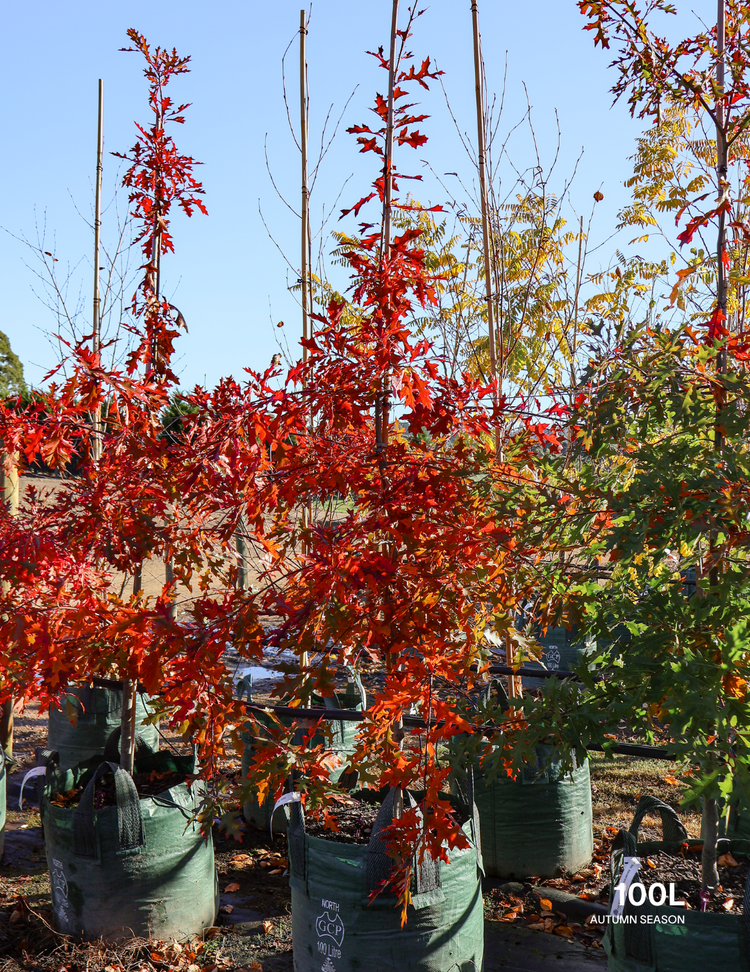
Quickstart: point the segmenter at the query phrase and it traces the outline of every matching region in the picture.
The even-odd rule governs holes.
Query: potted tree
[[[420,146],[426,139],[415,127],[424,120],[405,100],[411,84],[426,87],[435,74],[429,61],[409,65],[405,48],[415,11],[411,11],[406,29],[397,31],[395,15],[389,56],[375,54],[389,78],[388,94],[375,101],[377,124],[353,126],[363,152],[376,152],[383,164],[372,191],[348,211],[357,215],[368,203],[381,207],[378,224],[361,223],[358,235],[342,235],[340,253],[352,270],[352,298],[333,294],[305,345],[310,356],[294,367],[275,396],[277,453],[271,480],[277,519],[264,541],[267,565],[256,600],[277,619],[272,643],[298,654],[299,664],[277,691],[308,717],[303,700],[313,692],[330,696],[337,666],[353,664],[368,681],[368,705],[350,761],[365,785],[385,787],[385,799],[369,834],[354,843],[337,842],[335,832],[311,833],[306,825],[315,811],[336,831],[336,814],[315,725],[305,745],[296,745],[289,731],[268,738],[268,714],[261,713],[268,744],[255,749],[248,783],[262,804],[269,792],[278,797],[291,770],[300,770],[300,791],[283,796],[290,809],[289,844],[295,967],[317,968],[482,968],[482,919],[480,838],[470,783],[464,783],[461,801],[450,802],[447,742],[473,725],[465,697],[478,680],[473,666],[484,666],[484,629],[489,622],[502,632],[512,630],[518,593],[511,594],[508,578],[524,550],[514,537],[515,507],[498,500],[515,470],[531,463],[543,429],[523,427],[505,442],[502,462],[494,450],[494,429],[501,418],[490,388],[469,375],[446,375],[437,352],[413,330],[416,310],[436,300],[436,282],[427,267],[418,226],[391,238],[391,212],[398,207],[420,208],[413,199],[398,199],[393,144]],[[336,522],[318,523],[296,516],[298,504],[314,495],[324,503],[345,494],[346,511]],[[407,732],[409,718],[417,719],[416,731]]]
[[[203,441],[185,436],[177,444],[162,434],[160,415],[177,380],[169,367],[173,343],[183,324],[181,314],[160,295],[160,255],[174,249],[169,230],[169,207],[205,211],[190,158],[180,155],[164,126],[181,121],[186,105],[176,106],[164,89],[173,76],[187,71],[187,59],[160,48],[151,49],[142,35],[130,30],[130,41],[145,58],[153,125],[141,128],[125,177],[144,255],[144,277],[132,305],[136,343],[124,373],[103,367],[99,349],[82,345],[73,349],[71,377],[22,414],[2,412],[3,439],[31,462],[40,451],[50,464],[66,462],[77,446],[85,454],[80,474],[51,501],[38,502],[33,495],[17,518],[2,518],[3,633],[9,647],[2,660],[2,682],[18,695],[48,703],[70,684],[102,676],[120,678],[125,685],[120,745],[73,769],[48,768],[42,810],[55,913],[60,928],[67,933],[101,936],[185,937],[212,924],[217,910],[217,889],[205,788],[196,775],[212,773],[214,729],[220,738],[223,715],[231,710],[231,680],[219,661],[237,618],[224,616],[211,630],[217,604],[206,591],[221,559],[206,550],[205,511],[200,502],[203,475],[211,475]],[[136,690],[139,683],[202,749],[203,763],[139,747],[136,735]],[[140,590],[141,562],[153,554],[171,562],[160,596],[149,603]],[[188,583],[198,573],[203,588],[179,620],[172,608],[176,580]],[[132,591],[112,592],[112,574],[116,570],[133,582]],[[103,401],[108,405],[106,426],[99,419]]]
[[[683,889],[691,910],[671,909],[652,895],[640,908],[626,903],[625,914],[646,929],[612,923],[605,939],[611,969],[710,967],[742,967],[744,918],[722,890],[728,872],[721,870],[720,813],[748,793],[747,704],[748,651],[747,510],[749,487],[745,437],[748,394],[744,303],[746,240],[740,231],[729,239],[727,226],[742,227],[748,195],[744,157],[748,64],[743,44],[748,14],[743,5],[719,1],[717,26],[673,46],[652,34],[647,21],[631,3],[580,3],[599,44],[617,44],[618,95],[629,93],[631,109],[656,122],[641,142],[634,179],[635,199],[621,219],[648,235],[663,209],[677,212],[681,267],[669,281],[670,265],[636,258],[618,273],[610,299],[602,302],[588,369],[568,415],[569,455],[549,469],[557,499],[537,492],[536,525],[553,533],[552,517],[565,511],[565,543],[589,554],[572,589],[581,600],[588,630],[610,644],[597,659],[599,674],[579,670],[584,689],[555,685],[529,718],[582,747],[623,725],[649,741],[658,737],[684,767],[683,803],[699,803],[704,811],[700,866]],[[632,827],[617,838],[613,860],[612,908],[624,859],[648,853],[656,880],[669,884],[669,854],[690,849],[673,809],[652,801],[641,803]],[[638,842],[641,818],[648,811],[662,815],[665,839],[659,844]],[[691,133],[703,120],[710,124],[713,141],[696,141]],[[719,238],[715,249],[701,238],[708,228]],[[636,315],[638,292],[647,294],[640,320]],[[690,570],[697,575],[692,592],[685,580]],[[672,5],[658,2],[650,7],[673,13]],[[681,149],[691,158],[689,169],[682,165]]]

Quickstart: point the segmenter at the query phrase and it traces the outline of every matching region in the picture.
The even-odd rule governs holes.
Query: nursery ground
[[[286,848],[283,836],[271,841],[267,833],[246,829],[240,843],[215,833],[216,860],[222,895],[218,924],[203,940],[181,945],[136,942],[122,949],[93,944],[80,945],[57,934],[52,927],[48,881],[37,808],[30,804],[18,810],[18,792],[23,772],[35,763],[35,747],[45,746],[46,722],[32,705],[17,719],[16,750],[20,765],[9,777],[8,822],[5,859],[0,866],[0,972],[84,972],[161,972],[174,969],[183,972],[241,971],[292,972],[289,888],[286,875]],[[586,928],[585,915],[561,909],[555,891],[601,903],[609,843],[617,828],[629,825],[640,794],[650,793],[677,805],[680,788],[669,781],[674,768],[671,763],[620,756],[608,760],[597,754],[592,759],[594,823],[597,851],[593,868],[544,883],[546,892],[488,881],[485,890],[486,972],[534,972],[552,967],[561,972],[584,972],[605,967],[597,932]],[[692,836],[700,825],[696,814],[681,814]],[[657,821],[646,819],[643,832],[657,837]]]

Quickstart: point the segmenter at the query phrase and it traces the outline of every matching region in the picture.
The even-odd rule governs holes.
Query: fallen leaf
[[[734,899],[730,898],[723,902],[723,906],[724,910],[729,911],[733,909],[734,905]]]
[[[262,924],[265,933],[270,934],[273,929],[273,922],[269,920],[264,920]]]
[[[682,785],[680,780],[679,780],[673,776],[669,775],[665,775],[663,778],[664,782],[665,782],[671,785],[676,786]]]
[[[237,883],[231,883],[225,887],[225,893],[232,893],[238,891],[241,886]]]
[[[719,866],[726,867],[735,867],[740,866],[736,860],[730,852],[727,853],[720,855],[717,862]]]
[[[529,923],[526,927],[531,930],[536,930],[545,931],[545,925],[543,921],[536,921],[538,922]]]
[[[566,925],[560,925],[554,929],[554,934],[558,935],[565,938],[572,939],[574,934],[572,928]]]
[[[651,858],[646,858],[646,862],[649,867],[655,869],[657,868],[657,864],[650,859]]]
[[[234,906],[230,904],[226,904],[221,906],[219,910],[225,914],[230,914],[234,911]]]
[[[268,871],[269,875],[279,875],[283,874],[284,869],[282,868],[278,868]]]
[[[551,913],[553,909],[552,908],[552,904],[550,900],[545,898],[540,898],[540,906],[543,913],[546,911]]]

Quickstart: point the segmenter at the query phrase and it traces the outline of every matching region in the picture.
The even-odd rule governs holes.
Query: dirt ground
[[[16,749],[19,765],[9,776],[8,817],[5,858],[0,866],[0,972],[161,972],[174,969],[183,972],[258,972],[288,972],[292,971],[291,921],[285,838],[247,828],[239,842],[215,831],[214,846],[221,893],[221,907],[216,926],[204,938],[181,944],[135,942],[125,947],[108,947],[98,943],[80,944],[57,933],[53,928],[49,884],[38,811],[31,801],[18,810],[18,791],[23,773],[36,763],[35,749],[46,744],[46,721],[32,704],[17,719]],[[586,900],[604,902],[609,847],[617,828],[629,825],[640,793],[648,792],[676,805],[680,789],[665,780],[675,768],[669,763],[620,757],[610,760],[597,755],[592,758],[592,773],[596,850],[593,864],[579,873],[542,883],[544,887],[565,891]],[[509,924],[520,932],[531,927],[537,937],[544,932],[556,937],[555,949],[587,946],[586,954],[600,951],[598,930],[587,928],[583,917],[576,921],[529,886],[521,890],[489,881],[484,889],[487,935],[500,934]],[[692,835],[700,825],[696,815],[681,815]],[[646,820],[644,834],[657,837],[657,821]],[[561,970],[595,967],[588,962],[579,966],[555,965]],[[527,949],[516,948],[519,955],[532,954],[531,943]],[[239,769],[239,759],[225,768]],[[502,946],[516,947],[521,938]]]

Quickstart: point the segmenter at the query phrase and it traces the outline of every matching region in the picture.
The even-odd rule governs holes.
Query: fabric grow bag
[[[80,764],[92,756],[101,754],[112,732],[120,727],[122,712],[122,685],[116,682],[70,687],[65,697],[78,713],[77,725],[73,725],[65,713],[65,708],[52,707],[49,712],[48,749],[59,753],[59,765],[63,770]],[[136,697],[136,720],[138,731],[148,746],[154,750],[158,748],[158,732],[156,726],[142,723],[149,713],[143,696],[139,692]]]
[[[568,774],[561,773],[559,759],[548,764],[549,751],[539,746],[537,764],[533,767],[526,767],[516,780],[500,776],[490,780],[476,772],[475,798],[481,822],[482,848],[485,871],[490,876],[519,879],[533,876],[547,879],[565,872],[574,873],[591,862],[593,852],[593,830],[591,788],[588,760]]]
[[[546,635],[537,632],[536,639],[543,648],[541,655],[541,664],[532,658],[524,663],[526,668],[539,668],[543,666],[550,671],[571,671],[585,655],[594,651],[596,644],[595,640],[589,636],[582,638],[577,626],[570,630],[563,627],[549,628]],[[543,688],[547,678],[522,677],[522,686],[527,689]]]
[[[0,746],[0,860],[2,859],[4,848],[5,829],[6,817],[7,781],[7,775],[5,754]]]
[[[526,766],[515,780],[503,774],[502,767],[491,780],[486,772],[474,770],[474,795],[481,822],[482,851],[485,871],[490,876],[519,879],[533,876],[543,878],[555,877],[563,872],[574,873],[589,863],[593,855],[593,820],[589,761],[577,765],[573,756],[573,771],[562,773],[561,761],[550,747],[538,746],[536,752],[537,757],[534,766]],[[484,703],[495,697],[500,711],[507,711],[510,703],[501,680],[493,679],[483,691]]]
[[[392,791],[381,807],[368,845],[351,845],[306,835],[303,810],[298,802],[290,804],[289,847],[294,972],[454,972],[481,972],[483,957],[483,909],[478,817],[474,812],[463,829],[472,844],[468,849],[450,851],[450,864],[428,860],[417,869],[406,925],[402,929],[395,897],[383,893],[370,903],[369,894],[389,873],[393,861],[387,857],[380,830],[392,822],[393,800]]]
[[[624,923],[608,923],[602,946],[608,955],[608,972],[712,972],[722,970],[729,972],[750,972],[750,879],[745,890],[743,915],[707,913],[664,905],[656,906],[647,901],[637,908],[627,900],[623,912]],[[675,811],[668,805],[651,796],[641,796],[630,830],[620,830],[613,844],[610,865],[612,888],[618,884],[626,858],[655,852],[660,849],[677,851],[688,836]],[[662,821],[663,841],[638,843],[638,830],[643,817],[649,813],[658,813]],[[729,849],[733,846],[726,842],[722,849]],[[684,923],[676,923],[679,918],[684,918]]]
[[[116,764],[104,761],[93,770],[82,765],[63,772],[48,766],[41,809],[54,912],[60,932],[80,936],[116,940],[137,937],[165,940],[185,938],[213,925],[218,907],[218,889],[212,839],[205,840],[192,817],[200,805],[204,788],[196,781],[190,790],[183,782],[155,796],[139,798],[131,776]],[[117,806],[94,809],[95,787],[98,777],[110,770],[114,773]],[[68,790],[86,776],[90,777],[77,808],[71,809],[49,803],[54,793]],[[154,757],[180,761],[167,753],[151,753],[151,766],[156,767]],[[182,763],[186,772],[195,768],[192,758]]]
[[[358,723],[351,721],[337,721],[331,720],[328,725],[331,736],[332,761],[329,776],[331,782],[337,783],[346,771],[348,758],[355,748]],[[243,805],[243,816],[246,822],[261,829],[268,830],[273,817],[274,832],[285,833],[288,825],[288,814],[281,809],[274,814],[274,797],[270,794],[262,806],[253,795]],[[362,710],[362,686],[357,677],[358,695],[352,692],[338,693],[325,699],[314,697],[313,705],[337,709]],[[247,779],[254,757],[256,735],[249,730],[240,734],[244,745],[241,763],[242,776]],[[294,745],[300,746],[313,721],[304,720],[295,733],[293,740]],[[237,684],[240,698],[245,690],[250,698],[250,692],[246,683],[241,682]],[[313,737],[312,744],[316,745],[324,740],[323,732],[319,732]],[[291,726],[294,720],[290,717],[279,717],[284,725]],[[257,717],[261,723],[266,721],[260,713]],[[269,718],[267,724],[272,724]]]

